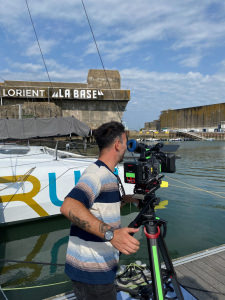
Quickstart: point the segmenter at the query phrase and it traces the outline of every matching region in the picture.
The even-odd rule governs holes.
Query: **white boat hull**
[[[31,151],[24,155],[11,155],[3,156],[6,154],[0,156],[0,162],[2,167],[0,169],[0,224],[13,223],[11,222],[25,221],[60,214],[60,208],[65,197],[78,181],[80,176],[89,164],[94,162],[97,159],[85,158],[59,158],[57,159],[42,147],[30,147]],[[133,189],[133,185],[125,184],[126,193],[132,193]],[[118,169],[120,177],[123,183],[123,167],[119,165]]]

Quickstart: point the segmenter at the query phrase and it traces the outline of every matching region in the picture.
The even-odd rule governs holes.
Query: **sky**
[[[158,119],[162,110],[183,108],[225,102],[225,2],[221,0],[206,0],[202,1],[190,0],[163,0],[83,0],[92,26],[105,69],[120,71],[122,89],[129,89],[131,93],[131,98],[122,119],[129,129],[140,129],[145,123]],[[70,82],[87,82],[88,69],[102,69],[102,65],[98,55],[84,11],[81,0],[27,0],[51,81]],[[0,0],[0,81],[11,80],[48,81],[48,77],[42,60],[28,12],[25,0]]]

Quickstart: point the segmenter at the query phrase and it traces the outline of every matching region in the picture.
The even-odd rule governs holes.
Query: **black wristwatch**
[[[114,232],[111,228],[110,230],[107,230],[104,235],[104,237],[107,242],[112,240],[114,236]]]

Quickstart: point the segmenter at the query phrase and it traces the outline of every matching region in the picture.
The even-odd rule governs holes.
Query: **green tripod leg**
[[[160,263],[158,244],[157,240],[160,234],[160,228],[155,225],[156,224],[152,225],[146,224],[144,230],[147,240],[150,267],[152,278],[153,298],[155,300],[163,300],[165,299],[161,269],[161,261]]]

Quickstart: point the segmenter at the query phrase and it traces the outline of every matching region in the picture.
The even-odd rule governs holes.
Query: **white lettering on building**
[[[71,96],[70,95],[70,91],[71,90],[67,89],[65,91],[65,98],[70,98]]]
[[[59,89],[54,88],[52,93],[50,92],[49,94],[50,98],[61,98],[82,99],[98,99],[99,96],[104,96],[103,92],[101,90],[83,89],[63,89],[59,88]],[[33,97],[37,97],[48,98],[48,95],[47,90],[42,89],[17,89],[9,88],[11,89],[4,88],[3,87],[2,92],[2,94],[0,89],[0,94],[4,97],[28,97],[26,98]]]
[[[15,90],[11,89],[9,90],[8,91],[8,95],[12,97],[15,96]]]
[[[97,91],[95,90],[93,90],[93,99],[97,99]]]
[[[45,90],[39,90],[41,98],[42,97],[44,97],[44,94]]]
[[[73,93],[73,97],[75,98],[79,98],[79,94],[78,90],[74,90]]]
[[[87,90],[87,99],[90,99],[91,97],[91,90]]]

